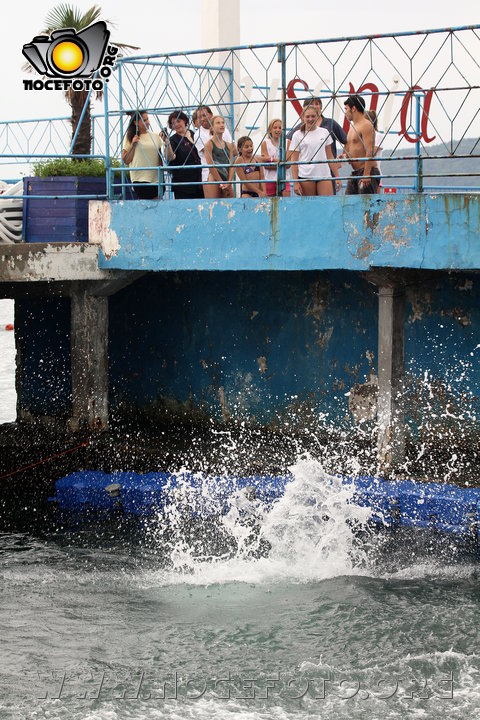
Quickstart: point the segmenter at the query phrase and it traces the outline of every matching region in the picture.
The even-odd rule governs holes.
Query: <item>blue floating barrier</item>
[[[355,497],[361,505],[372,507],[371,521],[391,527],[400,526],[436,530],[462,536],[478,536],[478,524],[480,497],[480,488],[461,488],[457,486],[438,483],[416,483],[412,481],[389,481],[372,477],[364,477],[352,479],[355,487]]]
[[[191,515],[218,514],[228,512],[229,500],[235,493],[242,492],[250,498],[268,505],[283,495],[287,483],[292,479],[287,476],[213,477],[204,477],[190,473],[175,474],[166,472],[155,472],[143,474],[123,472],[106,473],[99,471],[82,471],[67,476],[57,481],[53,500],[61,510],[77,513],[92,511],[103,513],[121,508],[123,513],[131,515],[147,515],[165,510],[172,503],[187,503]],[[201,488],[203,484],[208,493],[188,493],[189,489]]]
[[[293,480],[292,476],[207,477],[186,472],[177,474],[166,472],[154,472],[143,474],[124,472],[83,471],[71,474],[57,481],[54,499],[60,509],[76,513],[91,511],[106,513],[120,510],[126,515],[142,516],[164,511],[172,504],[185,506],[190,514],[197,517],[227,513],[234,494],[242,493],[249,499],[270,505],[284,494],[287,483]],[[390,481],[370,476],[352,478],[342,477],[342,482],[353,487],[352,502],[371,508],[370,522],[380,527],[393,528],[402,526],[454,534],[461,537],[479,539],[480,488],[461,488],[457,486],[437,483],[418,483],[406,480]],[[189,492],[196,489],[207,492]]]

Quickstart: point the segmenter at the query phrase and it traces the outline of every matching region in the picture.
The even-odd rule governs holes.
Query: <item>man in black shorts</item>
[[[372,122],[365,115],[365,101],[360,95],[353,95],[348,97],[344,104],[346,117],[351,123],[348,133],[345,148],[345,156],[348,157],[353,170],[351,177],[347,182],[346,195],[357,194],[375,194],[379,192],[380,174],[375,162],[375,132]]]

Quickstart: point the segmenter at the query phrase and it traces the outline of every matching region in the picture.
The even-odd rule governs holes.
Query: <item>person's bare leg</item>
[[[333,188],[331,180],[327,180],[317,181],[316,186],[316,194],[319,196],[324,196],[333,195]]]
[[[302,187],[302,192],[303,196],[314,196],[317,194],[316,191],[316,185],[317,185],[315,181],[302,181],[301,185]]]
[[[217,199],[221,197],[220,189],[218,185],[206,184],[202,186],[204,190],[204,195],[206,199]],[[208,179],[211,183],[214,179],[210,173]]]
[[[223,190],[221,196],[225,198],[233,198],[234,196],[233,185],[229,184],[228,187]]]

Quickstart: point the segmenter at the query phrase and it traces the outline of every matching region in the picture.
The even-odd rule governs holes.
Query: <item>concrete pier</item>
[[[480,396],[480,386],[473,362],[480,324],[479,244],[480,228],[479,195],[438,196],[305,198],[167,202],[90,202],[90,243],[16,245],[0,248],[0,293],[20,301],[16,325],[18,357],[19,420],[33,422],[38,418],[61,420],[70,433],[103,431],[125,419],[173,431],[186,423],[199,424],[205,434],[209,427],[283,429],[287,432],[333,439],[335,449],[340,436],[348,454],[363,452],[371,468],[375,462],[387,476],[398,472],[408,458],[408,442],[434,443],[440,456],[447,446],[437,441],[447,433],[458,453],[476,453],[476,423],[455,422],[468,395],[471,415]],[[463,384],[445,382],[448,358],[464,363]],[[426,399],[422,381],[425,367],[434,379]],[[427,336],[444,351],[424,354]],[[405,395],[405,357],[410,367],[410,395]],[[422,422],[427,413],[437,424]]]
[[[72,411],[71,426],[72,430],[105,430],[108,426],[108,297],[98,297],[90,293],[83,285],[72,289],[71,300],[71,363],[72,385]]]
[[[384,286],[378,288],[378,402],[377,409],[378,445],[378,460],[381,473],[388,474],[393,470],[398,470],[405,461],[405,423],[404,400],[404,374],[405,370],[404,353],[405,297],[404,288],[398,285]]]
[[[138,271],[121,272],[98,269],[98,248],[94,245],[83,243],[35,243],[0,246],[0,296],[13,298],[20,301],[26,299],[39,301],[60,298],[70,298],[70,328],[71,406],[70,429],[77,432],[104,431],[108,426],[108,297],[135,281],[143,273]],[[22,327],[22,314],[16,317],[17,333],[17,378],[18,416],[21,421],[31,421],[35,415],[25,407],[24,384],[31,384],[31,378],[27,378],[24,371],[28,341],[21,341]]]

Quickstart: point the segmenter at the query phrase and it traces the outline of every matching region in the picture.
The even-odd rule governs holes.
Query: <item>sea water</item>
[[[1,579],[0,626],[0,719],[5,720],[154,720],[158,719],[237,720],[332,718],[475,718],[480,712],[480,653],[477,642],[480,602],[476,555],[464,553],[450,541],[434,537],[409,538],[390,532],[375,534],[368,529],[368,511],[351,503],[350,491],[306,454],[291,468],[292,479],[283,497],[267,509],[238,495],[226,515],[189,523],[182,512],[183,497],[167,514],[134,524],[119,515],[106,522],[93,518],[80,525],[55,513],[32,521],[29,531],[0,533]],[[10,387],[2,389],[4,419],[11,419],[11,370],[2,351],[2,371],[10,376]],[[13,363],[12,333],[0,334],[3,351],[9,348]]]

